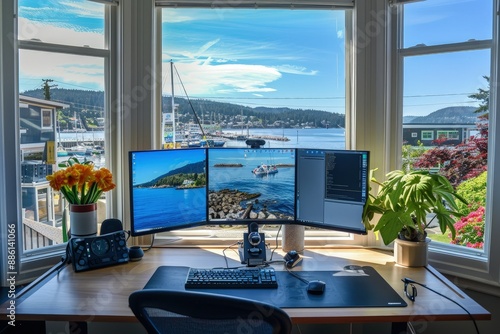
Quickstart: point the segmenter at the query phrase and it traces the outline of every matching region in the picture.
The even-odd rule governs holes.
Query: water
[[[231,133],[239,135],[250,136],[266,135],[282,137],[287,137],[290,141],[274,141],[266,140],[266,147],[291,148],[313,148],[336,149],[345,149],[345,133],[344,129],[338,128],[332,128],[328,129],[322,128],[300,129],[281,129],[275,128],[263,129],[259,128],[246,130],[230,129],[224,129],[223,133]],[[62,132],[58,135],[61,141],[104,141],[104,131],[97,131],[95,132],[82,132],[76,133]],[[246,147],[245,141],[237,141],[235,140],[226,142],[226,147]]]
[[[222,131],[225,133],[233,133],[239,135],[247,136],[248,134],[251,136],[266,135],[283,137],[287,137],[290,141],[282,141],[266,140],[266,144],[265,147],[288,148],[312,148],[335,149],[345,149],[345,130],[340,128],[332,128],[328,129],[322,128],[300,129],[262,129],[259,128],[246,130],[226,129]],[[246,147],[245,141],[228,141],[225,146],[228,147]]]
[[[140,231],[146,228],[173,228],[177,226],[186,227],[186,224],[192,224],[206,221],[206,192],[205,188],[199,188],[182,190],[178,190],[174,188],[158,188],[154,189],[148,188],[134,188],[133,193],[134,201],[133,206],[134,210],[133,215],[133,227],[135,231]]]

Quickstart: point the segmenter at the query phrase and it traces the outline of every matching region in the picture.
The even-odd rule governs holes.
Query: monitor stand
[[[238,247],[238,251],[240,259],[241,264],[244,264],[248,266],[252,266],[261,265],[265,263],[263,262],[270,261],[272,251],[269,249],[265,248],[265,255],[266,253],[265,260],[263,261],[255,261],[260,263],[252,265],[250,265],[248,263],[248,258],[245,257],[245,250],[243,246]]]
[[[239,247],[240,260],[242,264],[246,264],[248,266],[255,266],[262,265],[266,262],[268,257],[267,254],[265,242],[265,237],[264,233],[258,233],[258,224],[253,222],[248,225],[248,232],[243,234],[243,247]]]

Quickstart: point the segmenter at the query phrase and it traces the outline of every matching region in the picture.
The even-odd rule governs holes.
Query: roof
[[[22,102],[30,104],[34,104],[49,107],[63,108],[64,109],[68,108],[71,106],[69,104],[65,104],[58,102],[31,97],[22,95],[19,95],[19,101]]]

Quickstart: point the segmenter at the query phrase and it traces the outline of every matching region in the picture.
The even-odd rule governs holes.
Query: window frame
[[[304,1],[275,1],[271,3],[264,1],[241,1],[237,3],[217,3],[215,9],[210,1],[191,1],[187,0],[175,1],[156,0],[155,2],[158,19],[156,25],[157,38],[161,43],[162,23],[162,16],[161,9],[173,6],[181,8],[190,7],[211,10],[215,10],[219,8],[235,8],[248,9],[248,7],[265,8],[270,8],[278,10],[288,10],[293,8],[302,9],[319,10],[344,9],[346,30],[345,37],[346,59],[345,69],[352,68],[353,58],[352,45],[354,14],[352,8],[354,4],[352,1],[338,0],[330,0],[315,2],[314,6]],[[179,246],[200,245],[211,246],[234,242],[241,239],[241,234],[247,230],[246,225],[241,225],[239,236],[223,237],[217,236],[213,229],[200,228],[159,233],[155,237],[155,245],[176,240],[174,245]],[[360,235],[328,230],[323,230],[319,233],[315,231],[309,231],[305,230],[305,246],[344,245],[357,245],[365,243],[364,236]],[[282,230],[266,230],[264,226],[263,230],[266,234],[266,241],[273,245],[281,243]],[[352,93],[352,80],[346,79],[346,119],[351,111],[348,100]],[[160,43],[158,56],[157,62],[162,63]],[[353,149],[353,145],[348,143],[346,135],[346,149]],[[161,96],[161,85],[156,93]],[[154,128],[161,126],[161,122],[152,126]],[[155,111],[160,115],[162,111],[159,109]],[[353,130],[346,128],[346,133]],[[275,236],[279,231],[278,240]],[[346,72],[346,77],[352,73]]]
[[[18,40],[17,35],[18,0],[6,0],[1,3],[0,14],[2,21],[2,36],[9,36],[0,47],[2,54],[1,62],[2,74],[1,82],[8,82],[13,84],[0,86],[0,103],[8,108],[0,108],[0,124],[5,131],[2,131],[4,157],[9,157],[0,161],[0,179],[3,186],[0,191],[2,199],[0,201],[0,221],[8,223],[0,225],[0,236],[7,238],[7,226],[15,226],[16,230],[15,268],[16,276],[16,284],[23,284],[31,281],[60,261],[66,250],[66,244],[54,245],[32,250],[23,251],[23,235],[22,230],[20,165],[19,114],[18,63],[19,50],[70,54],[104,58],[105,88],[109,92],[110,82],[110,70],[114,63],[111,59],[111,51],[108,45],[111,33],[111,17],[114,6],[105,6],[105,49],[97,49],[86,47],[64,45],[28,40]],[[2,241],[0,251],[2,272],[0,276],[2,285],[6,285],[7,275],[13,270],[7,270],[7,243]],[[52,123],[56,116],[50,109]],[[106,105],[110,105],[110,96],[106,97]],[[12,193],[12,189],[16,189],[15,194]],[[11,163],[3,163],[7,161]]]
[[[498,95],[500,91],[497,83],[500,77],[499,64],[498,26],[499,22],[496,13],[498,9],[498,0],[493,0],[492,17],[493,15],[493,32],[491,40],[471,40],[466,42],[427,46],[421,45],[406,48],[402,47],[403,39],[399,32],[403,32],[403,3],[408,1],[398,0],[391,6],[393,23],[390,33],[391,40],[395,42],[390,50],[391,57],[395,60],[392,64],[391,69],[395,75],[395,79],[391,84],[390,92],[394,97],[396,102],[391,108],[391,113],[398,116],[399,125],[402,129],[403,87],[403,67],[404,57],[409,56],[486,49],[491,49],[490,92],[490,101],[488,169],[488,185],[493,185],[487,189],[487,207],[485,233],[485,247],[483,252],[465,247],[460,248],[452,245],[431,243],[429,247],[429,263],[441,272],[474,281],[497,285],[500,281],[500,245],[492,241],[500,237],[500,225],[492,223],[500,219],[500,211],[494,204],[500,197],[500,176],[495,170],[495,166],[499,164],[499,150],[500,136],[496,133],[500,127],[499,119],[493,111],[498,109]],[[397,156],[400,150],[394,152],[392,159],[402,159]]]

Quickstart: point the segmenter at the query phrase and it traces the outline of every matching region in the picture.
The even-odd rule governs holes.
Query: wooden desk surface
[[[78,273],[74,272],[71,266],[66,267],[16,302],[16,319],[23,320],[130,322],[137,321],[128,306],[128,297],[132,292],[143,288],[158,267],[162,265],[170,265],[198,267],[222,267],[226,265],[222,249],[180,248],[154,248],[147,252],[141,261]],[[406,268],[395,265],[391,254],[378,250],[354,248],[342,248],[340,249],[310,249],[305,251],[301,265],[293,270],[341,270],[346,265],[351,264],[374,267],[381,275],[408,303],[408,307],[382,308],[314,308],[284,309],[296,324],[313,323],[395,322],[419,321],[470,320],[469,316],[457,305],[419,286],[415,304],[404,297],[402,277],[407,277],[424,284],[454,299],[462,305],[478,320],[491,320],[491,314],[432,268]],[[232,250],[225,250],[230,267],[239,265],[238,255]],[[282,253],[276,252],[273,259],[282,259]],[[275,269],[282,270],[282,264],[277,264]],[[0,313],[5,312],[3,306]]]

